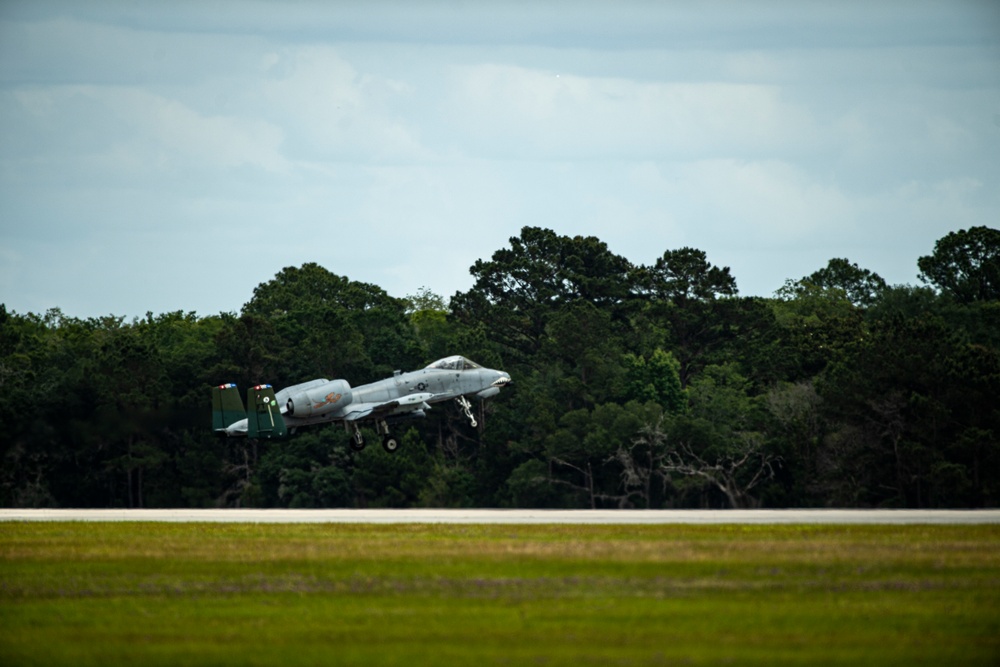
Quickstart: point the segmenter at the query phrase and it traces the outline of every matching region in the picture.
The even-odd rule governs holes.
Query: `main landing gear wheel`
[[[362,451],[366,445],[363,435],[358,427],[355,425],[349,444],[351,449],[356,452]]]
[[[398,450],[399,446],[398,440],[394,437],[390,435],[386,435],[382,441],[382,446],[385,451],[389,453],[394,453]]]

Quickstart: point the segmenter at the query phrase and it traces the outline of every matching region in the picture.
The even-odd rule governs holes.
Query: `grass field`
[[[0,523],[0,665],[214,664],[475,665],[813,664],[1000,665],[1000,526],[552,526],[49,523]]]

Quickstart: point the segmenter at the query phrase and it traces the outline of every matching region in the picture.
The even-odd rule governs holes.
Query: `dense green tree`
[[[890,319],[877,322],[868,336],[854,344],[842,361],[832,366],[818,387],[832,427],[824,442],[823,477],[829,496],[838,503],[852,505],[921,507],[995,502],[995,485],[981,475],[985,461],[995,461],[998,448],[994,435],[998,416],[988,397],[1000,392],[997,350],[967,343],[962,332],[951,330],[944,320],[933,316],[907,319]]]
[[[458,353],[463,354],[486,365],[500,365],[496,353],[497,345],[491,343],[480,325],[465,326],[450,316],[450,312],[445,299],[426,288],[421,288],[416,295],[411,295],[405,298],[409,320],[417,339],[423,357],[422,361],[426,363]]]
[[[920,278],[925,283],[933,284],[944,293],[962,303],[1000,300],[1000,230],[980,226],[950,233],[936,242],[933,253],[919,258]]]
[[[522,463],[509,474],[505,489],[508,506],[520,508],[559,508],[574,507],[578,490],[551,483],[552,473],[549,464],[537,458],[531,458]]]
[[[415,294],[406,296],[403,300],[406,306],[407,313],[411,314],[423,311],[427,311],[448,312],[449,308],[446,299],[442,296],[435,293],[427,287],[424,286],[419,288]]]
[[[713,490],[722,493],[729,507],[740,508],[758,506],[757,488],[772,479],[779,457],[770,449],[760,428],[761,418],[758,402],[749,394],[750,384],[737,370],[735,364],[709,366],[692,382],[689,391],[690,411],[675,418],[668,431],[665,459],[661,467],[663,471],[701,494],[700,504],[713,504],[706,491]]]
[[[421,360],[420,346],[406,317],[406,302],[389,296],[382,289],[370,284],[355,282],[332,273],[315,263],[308,263],[298,267],[286,267],[271,280],[256,287],[251,301],[244,306],[242,315],[265,320],[271,324],[280,340],[280,347],[272,350],[283,370],[285,381],[278,384],[289,384],[317,377],[345,377],[358,384],[382,377],[401,367],[415,367]]]
[[[619,342],[613,331],[611,315],[589,302],[580,300],[566,304],[551,316],[546,327],[546,335],[540,348],[538,358],[548,365],[554,366],[561,371],[563,380],[562,396],[567,410],[610,400],[621,373]]]
[[[803,278],[790,286],[786,284],[785,290],[791,289],[806,292],[810,286],[826,290],[842,290],[847,300],[857,306],[864,307],[870,306],[878,301],[887,284],[879,275],[857,265],[844,258],[830,259],[827,266]]]
[[[422,499],[433,498],[433,491],[426,490],[428,485],[433,486],[440,479],[434,475],[447,474],[435,469],[435,460],[428,451],[426,444],[413,429],[402,434],[400,450],[394,454],[385,453],[381,447],[368,447],[356,457],[352,479],[355,507],[410,507],[419,505]]]
[[[573,491],[582,506],[591,508],[604,507],[624,507],[629,505],[630,490],[623,488],[621,469],[616,465],[618,450],[630,446],[645,424],[658,422],[663,410],[654,403],[643,404],[633,401],[623,406],[612,403],[598,405],[591,410],[584,408],[565,413],[559,421],[559,427],[545,440],[545,455],[549,466],[550,482]]]
[[[237,317],[229,313],[221,315],[221,325],[215,335],[215,344],[217,352],[217,360],[211,370],[210,383],[234,382],[242,388],[265,382],[270,382],[279,386],[297,381],[289,378],[289,372],[282,368],[280,355],[286,346],[274,325],[268,318],[247,314]]]
[[[351,479],[356,459],[338,429],[325,428],[308,431],[286,441],[268,441],[262,444],[258,466],[248,459],[245,467],[237,465],[228,469],[230,481],[228,504],[251,506],[257,505],[300,508],[325,507],[351,507],[355,499]]]
[[[922,278],[936,287],[893,286],[842,258],[784,287],[774,299],[740,298],[728,269],[711,266],[703,252],[689,248],[666,252],[653,266],[636,268],[593,237],[565,237],[545,229],[525,228],[509,247],[472,267],[477,286],[448,302],[424,288],[406,299],[394,299],[376,286],[350,281],[312,263],[285,269],[259,286],[241,312],[204,317],[179,311],[127,321],[117,316],[77,319],[57,311],[20,315],[0,306],[0,502],[9,506],[387,506],[680,507],[703,506],[992,506],[1000,502],[1000,302],[994,292],[995,229],[978,228],[945,236],[921,263]],[[281,387],[319,376],[342,377],[357,385],[454,353],[512,372],[514,385],[488,402],[474,402],[476,428],[450,403],[436,404],[425,418],[397,428],[403,447],[393,456],[375,446],[353,453],[341,428],[306,428],[286,442],[217,437],[210,431],[209,386],[230,380],[244,388],[264,380]]]
[[[620,443],[613,457],[620,468],[620,484],[623,495],[622,504],[649,509],[661,507],[665,500],[670,483],[670,476],[667,467],[670,451],[667,434],[664,429],[663,413],[656,415],[656,421],[651,421],[653,414],[647,414],[647,420],[629,442]],[[655,404],[646,404],[650,407]]]
[[[791,506],[808,506],[825,504],[822,492],[816,483],[819,476],[817,458],[820,451],[824,430],[821,399],[816,390],[812,380],[802,380],[795,382],[782,381],[775,384],[762,396],[766,410],[764,428],[768,449],[781,459],[782,464],[774,470],[777,484],[769,486],[764,497],[768,505]]]
[[[736,281],[730,274],[728,267],[720,268],[709,263],[703,251],[690,248],[664,252],[652,267],[641,267],[636,274],[635,290],[648,304],[633,317],[636,327],[651,327],[664,330],[662,338],[653,342],[653,346],[668,349],[674,353],[680,363],[680,378],[684,386],[703,368],[714,361],[713,354],[722,349],[730,337],[719,314],[726,309],[724,301],[737,295]]]
[[[738,292],[735,278],[730,273],[729,267],[718,267],[709,263],[705,252],[692,248],[687,247],[677,250],[666,251],[651,267],[643,267],[640,271],[639,285],[653,298],[667,301],[681,308],[693,301],[700,302],[710,301],[720,297],[736,296]]]
[[[630,294],[632,265],[625,259],[610,252],[605,243],[593,237],[565,237],[547,229],[524,227],[519,237],[510,238],[510,248],[496,251],[490,261],[477,260],[471,269],[476,284],[468,292],[456,294],[451,300],[452,313],[466,325],[484,323],[517,363],[529,360],[538,352],[544,340],[549,317],[567,303],[587,302],[617,319]]]
[[[50,311],[49,317],[44,318],[33,315],[21,316],[0,305],[0,426],[4,435],[0,440],[0,502],[5,506],[41,507],[58,505],[58,499],[53,495],[51,471],[59,452],[56,425],[48,419],[47,405],[54,400],[63,400],[71,407],[80,398],[70,392],[64,378],[50,374],[50,360],[60,345],[54,330],[56,316]]]
[[[668,413],[679,413],[684,409],[687,403],[686,393],[681,386],[679,371],[681,365],[671,353],[658,348],[648,358],[630,353],[624,354],[624,383],[623,398],[627,400],[636,400],[642,402],[652,401],[658,404]]]
[[[784,287],[778,291],[778,298],[773,305],[776,321],[780,329],[783,350],[786,356],[785,365],[785,380],[798,381],[814,377],[842,355],[846,347],[864,336],[864,313],[850,302],[843,290],[804,283],[793,283],[789,280]]]

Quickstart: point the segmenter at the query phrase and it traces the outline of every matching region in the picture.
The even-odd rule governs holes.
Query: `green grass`
[[[0,525],[0,665],[212,664],[225,665],[284,664],[410,665],[431,664],[787,664],[1000,664],[1000,526],[544,526],[4,523]]]

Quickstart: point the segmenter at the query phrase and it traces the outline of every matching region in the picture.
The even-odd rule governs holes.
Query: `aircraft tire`
[[[398,440],[394,436],[388,435],[383,438],[382,445],[384,450],[390,454],[394,453],[398,450],[399,446]]]
[[[352,450],[356,452],[359,452],[365,449],[366,444],[364,440],[361,440],[359,443],[353,436],[349,441],[349,445]]]

